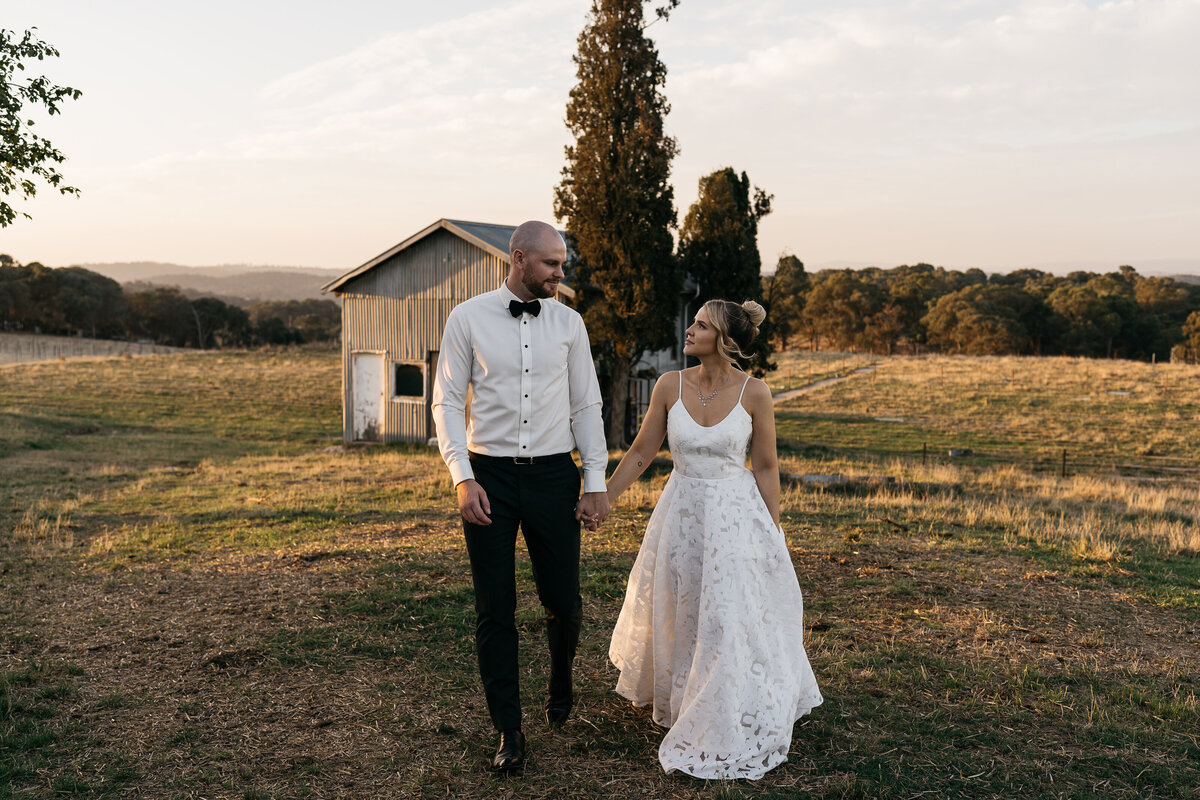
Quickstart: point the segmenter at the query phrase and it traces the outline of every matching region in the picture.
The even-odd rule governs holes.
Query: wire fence
[[[156,354],[166,354],[180,352],[180,348],[158,345],[150,343],[93,339],[35,334],[3,332],[0,336],[0,365],[71,359],[75,358],[114,357]]]

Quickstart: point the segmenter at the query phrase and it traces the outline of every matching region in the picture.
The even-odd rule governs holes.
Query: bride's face
[[[686,329],[683,354],[698,357],[716,352],[717,331],[712,327],[706,310],[702,307],[697,313],[691,326]]]

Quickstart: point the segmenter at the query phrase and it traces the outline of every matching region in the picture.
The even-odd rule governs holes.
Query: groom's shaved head
[[[567,255],[564,238],[551,225],[538,221],[528,221],[517,227],[510,239],[510,253],[511,263],[506,285],[522,300],[527,301],[533,298],[549,298],[554,297],[564,276],[563,270]]]
[[[534,251],[543,251],[556,248],[562,241],[561,235],[549,224],[539,221],[527,221],[517,227],[510,238],[509,247],[510,255],[517,250],[527,253]]]

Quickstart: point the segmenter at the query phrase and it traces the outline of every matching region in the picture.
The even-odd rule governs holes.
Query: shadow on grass
[[[301,629],[280,631],[267,643],[268,649],[284,665],[307,664],[343,670],[353,658],[420,660],[423,669],[457,676],[465,659],[474,660],[473,632],[474,628],[473,591],[469,583],[448,576],[441,566],[417,562],[382,564],[369,570],[367,583],[359,590],[331,595],[319,614],[326,622]]]
[[[83,673],[82,669],[68,662],[30,661],[24,667],[0,673],[0,798],[28,797],[48,788],[52,795],[84,794],[96,797],[113,797],[137,783],[141,773],[126,757],[110,752],[101,742],[81,736],[81,723],[70,718],[66,708],[75,703],[78,692],[77,682]],[[80,753],[86,753],[86,757],[79,761]]]

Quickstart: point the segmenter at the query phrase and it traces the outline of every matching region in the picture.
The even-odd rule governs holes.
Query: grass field
[[[777,368],[764,378],[776,394],[811,384],[818,381],[851,374],[856,370],[873,365],[876,360],[874,356],[833,351],[816,352],[787,352],[773,356]]]
[[[336,353],[190,354],[10,367],[0,374],[0,797],[268,798],[503,797],[553,798],[1200,797],[1200,463],[1200,369],[1059,359],[882,359],[877,370],[787,401],[777,409],[785,473],[871,476],[877,480],[826,489],[789,483],[783,498],[785,530],[806,598],[807,647],[827,702],[796,726],[790,761],[757,783],[707,784],[657,768],[658,729],[615,694],[606,646],[645,521],[666,475],[659,471],[633,489],[602,532],[584,539],[585,632],[578,661],[579,709],[563,732],[537,725],[547,666],[527,559],[520,560],[523,688],[532,758],[524,778],[503,781],[485,772],[494,743],[474,666],[469,575],[445,470],[435,453],[417,446],[340,447],[340,366]],[[782,388],[796,388],[809,373],[806,354],[781,358]],[[812,367],[820,378],[861,365],[822,356]]]

